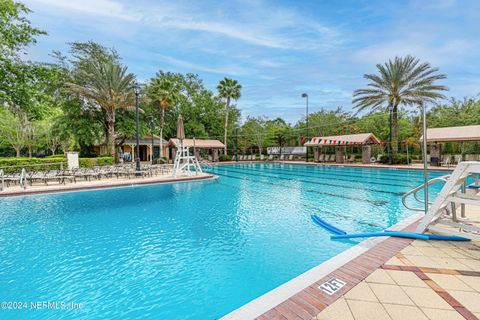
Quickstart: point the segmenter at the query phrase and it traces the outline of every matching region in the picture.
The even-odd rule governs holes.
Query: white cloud
[[[36,2],[45,5],[54,7],[66,11],[73,11],[80,12],[91,15],[97,15],[121,19],[131,21],[139,21],[142,17],[137,13],[131,12],[127,12],[125,6],[119,2],[114,0],[84,0],[80,1],[56,0],[30,0],[30,2]]]
[[[181,67],[187,69],[212,73],[226,75],[233,75],[235,76],[251,74],[255,71],[248,68],[243,67],[234,65],[219,67],[218,68],[214,67],[210,67],[199,64],[194,63],[176,58],[164,55],[156,54],[154,57],[159,60],[167,63]]]

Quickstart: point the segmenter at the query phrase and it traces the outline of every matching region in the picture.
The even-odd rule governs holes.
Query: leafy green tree
[[[115,118],[117,109],[132,109],[134,98],[134,94],[133,89],[135,80],[135,76],[127,71],[127,67],[113,62],[110,61],[106,62],[100,62],[91,66],[91,73],[87,73],[82,69],[80,76],[86,81],[82,84],[72,83],[68,83],[67,87],[72,93],[77,94],[93,104],[96,104],[105,111],[107,128],[107,143],[109,150],[110,156],[116,157],[115,136]]]
[[[147,94],[150,100],[159,106],[161,111],[160,114],[160,157],[164,157],[163,152],[163,135],[165,120],[165,110],[169,107],[174,105],[179,98],[181,94],[180,80],[179,76],[171,73],[166,74],[161,71],[156,74],[156,77],[152,78],[147,88]]]
[[[230,79],[225,77],[224,79],[220,81],[217,87],[220,97],[226,99],[225,110],[224,140],[225,147],[224,151],[227,155],[227,137],[228,127],[229,121],[228,123],[230,104],[232,99],[236,101],[241,97],[241,90],[242,86],[238,82],[237,80]]]
[[[262,152],[263,147],[264,148],[268,138],[268,132],[265,117],[248,117],[242,127],[242,134],[246,141],[252,145],[258,147],[259,151],[259,156]]]
[[[367,85],[367,88],[355,90],[353,94],[354,97],[353,102],[356,108],[360,111],[367,110],[376,111],[386,109],[390,114],[393,129],[391,133],[392,137],[390,145],[395,156],[398,149],[398,115],[400,106],[415,106],[445,98],[441,92],[447,90],[445,86],[437,84],[437,80],[446,79],[446,75],[438,73],[439,68],[434,68],[428,63],[420,63],[419,59],[409,56],[404,57],[396,57],[384,64],[377,64],[377,68],[378,74],[365,74],[364,78],[370,81]]]
[[[4,109],[0,109],[0,141],[4,144],[11,146],[16,152],[16,157],[20,157],[22,149],[27,145],[27,132],[24,125],[22,124],[26,122],[21,120],[18,115],[8,110]]]

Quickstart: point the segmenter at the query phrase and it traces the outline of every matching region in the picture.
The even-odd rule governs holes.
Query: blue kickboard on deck
[[[318,225],[327,230],[338,235],[345,235],[346,233],[345,231],[338,228],[328,223],[322,219],[317,215],[316,214],[312,214],[311,217],[314,222]]]

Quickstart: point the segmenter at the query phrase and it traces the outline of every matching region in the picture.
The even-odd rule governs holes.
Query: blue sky
[[[480,0],[409,0],[388,1],[384,0],[300,1],[288,0],[266,1],[261,0],[231,1],[85,0],[27,0],[26,4],[34,11],[30,18],[35,25],[47,31],[49,36],[41,37],[37,45],[29,49],[28,55],[31,60],[48,61],[51,50],[67,51],[67,42],[93,40],[118,50],[129,69],[142,80],[147,80],[159,70],[198,73],[208,88],[215,90],[217,82],[225,76],[237,79],[243,86],[242,97],[237,103],[244,117],[250,115],[280,116],[294,123],[304,115],[305,103],[300,96],[302,92],[309,92],[311,112],[322,108],[333,109],[339,106],[351,111],[352,90],[366,85],[362,74],[374,72],[376,63],[381,63],[397,55],[411,54],[430,62],[449,76],[443,83],[450,87],[449,96],[459,97],[477,95],[480,91]]]

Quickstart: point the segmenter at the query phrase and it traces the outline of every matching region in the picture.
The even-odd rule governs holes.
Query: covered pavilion
[[[341,163],[345,162],[346,146],[362,146],[362,162],[366,164],[371,162],[371,144],[380,144],[380,140],[372,133],[364,133],[360,134],[330,136],[314,137],[304,145],[308,147],[313,147],[314,151],[314,161],[318,163],[322,147],[335,147],[335,163]]]

